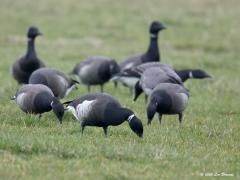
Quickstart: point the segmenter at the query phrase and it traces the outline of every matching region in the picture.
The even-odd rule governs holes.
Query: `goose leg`
[[[87,85],[88,92],[92,91],[91,90],[90,85]]]
[[[179,120],[180,126],[181,126],[183,115],[182,113],[179,113]]]
[[[85,128],[85,127],[81,122],[81,132],[83,135],[83,132]]]
[[[118,82],[114,81],[114,87],[117,88],[118,86]]]
[[[162,114],[159,114],[158,118],[159,118],[160,127],[162,124]]]
[[[109,127],[106,126],[104,127],[103,128],[105,137],[107,137],[107,128]]]
[[[104,90],[102,83],[100,86],[100,90],[103,94],[103,88]]]
[[[148,97],[145,93],[145,104],[147,104],[148,98]]]

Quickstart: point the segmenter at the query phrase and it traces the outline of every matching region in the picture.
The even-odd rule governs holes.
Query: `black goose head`
[[[138,81],[135,85],[133,91],[133,101],[136,101],[139,96],[139,94],[140,96],[143,91],[142,87],[140,86],[140,82]]]
[[[56,97],[53,97],[51,104],[52,109],[53,111],[57,117],[60,123],[62,124],[62,120],[64,115],[64,107]]]
[[[151,34],[156,34],[160,31],[166,29],[166,28],[161,22],[157,21],[153,21],[150,26],[150,29],[149,30]]]
[[[147,111],[148,125],[152,123],[151,122],[157,110],[158,103],[156,98],[152,98],[152,96],[147,107]]]
[[[200,79],[207,78],[211,78],[211,77],[208,73],[203,70],[199,69],[195,69],[197,70],[192,70],[191,72],[192,74],[191,75],[192,77],[190,78]]]
[[[33,39],[38,36],[41,35],[42,35],[42,34],[37,27],[33,26],[31,26],[28,30],[27,37],[31,39]]]
[[[126,117],[130,127],[132,131],[140,137],[144,136],[143,135],[143,126],[141,120],[137,117],[136,116],[130,109],[124,108],[124,110],[127,115],[127,117]]]

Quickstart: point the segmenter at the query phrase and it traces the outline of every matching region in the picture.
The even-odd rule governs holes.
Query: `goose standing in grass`
[[[189,93],[187,89],[182,86],[177,84],[167,83],[162,83],[157,86],[154,89],[150,96],[149,105],[148,103],[147,110],[148,124],[151,124],[151,122],[156,112],[159,114],[159,121],[161,126],[162,115],[167,114],[171,115],[178,114],[179,116],[179,121],[181,125],[184,109],[185,109],[188,102],[189,97]]]
[[[66,96],[70,93],[72,89],[76,87],[76,81],[69,78],[62,72],[54,69],[48,68],[42,68],[33,72],[29,79],[29,84],[42,84],[48,86],[52,91],[55,96],[55,97],[62,98]]]
[[[82,133],[83,133],[85,126],[93,126],[102,127],[104,131],[105,136],[107,136],[107,130],[108,126],[116,126],[121,124],[126,121],[127,121],[132,131],[136,133],[141,138],[143,134],[143,127],[142,123],[136,116],[132,110],[122,107],[119,102],[109,95],[105,93],[92,93],[67,103],[67,109],[80,121],[81,125]]]
[[[176,84],[183,85],[182,82],[181,78],[175,73],[175,71],[170,68],[166,66],[160,67],[160,66],[158,67],[153,67],[149,68],[143,72],[140,79],[135,85],[133,93],[134,93],[134,97],[133,100],[136,101],[136,100],[141,93],[144,92],[146,96],[145,97],[149,96],[152,92],[152,91],[158,84],[163,83],[171,83]]]
[[[27,34],[28,41],[27,52],[24,56],[16,60],[16,61],[13,65],[11,70],[14,78],[19,84],[24,83],[28,83],[29,78],[33,71],[34,71],[39,68],[44,67],[45,67],[44,63],[37,57],[37,54],[35,48],[35,38],[41,34],[38,29],[37,27],[30,27]]]
[[[38,84],[26,84],[28,85],[23,85],[17,92],[13,99],[15,99],[17,104],[20,108],[20,109],[26,113],[39,114],[41,117],[41,114],[49,111],[54,110],[53,111],[57,117],[60,123],[62,123],[62,119],[64,114],[64,108],[62,104],[60,102],[54,95],[50,88],[44,85]]]
[[[114,75],[120,72],[120,70],[119,66],[114,59],[108,58],[109,57],[92,56],[94,57],[90,57],[76,65],[72,71],[71,74],[76,76],[79,81],[84,84],[88,86],[88,93],[90,90],[90,86],[93,85],[100,85],[101,89],[101,92],[103,92],[103,88],[104,84],[110,80]]]

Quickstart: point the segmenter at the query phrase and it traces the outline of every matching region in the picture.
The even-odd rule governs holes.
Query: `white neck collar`
[[[194,77],[192,73],[192,71],[190,71],[189,74],[189,78],[193,78]]]
[[[129,124],[131,121],[135,116],[135,114],[133,114],[129,116],[127,120],[128,120]]]
[[[153,34],[150,34],[150,37],[153,38],[157,38],[157,35]]]

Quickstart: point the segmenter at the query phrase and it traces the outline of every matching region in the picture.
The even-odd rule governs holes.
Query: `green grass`
[[[0,51],[1,57],[0,78],[0,179],[75,179],[140,179],[190,179],[201,178],[200,173],[224,173],[234,174],[234,179],[239,178],[240,174],[240,95],[239,91],[240,87],[239,71],[240,65],[239,57],[240,41],[239,30],[240,2],[236,0],[225,1],[191,0],[184,1],[152,0],[126,0],[118,1],[104,0],[100,1],[54,0],[43,0],[35,2],[31,0],[0,0]],[[69,113],[65,113],[64,124],[60,126],[52,112],[44,114],[41,120],[34,116],[25,114],[9,99],[19,87],[12,78],[9,72],[10,67],[17,57],[25,53],[26,49],[26,29],[33,24],[39,27],[45,35],[37,39],[36,45],[38,54],[48,66],[57,68],[68,73],[76,63],[91,55],[102,55],[114,57],[119,63],[130,54],[144,52],[148,43],[148,26],[152,20],[160,20],[167,26],[167,30],[161,33],[159,41],[162,55],[162,62],[170,64],[177,68],[202,68],[214,76],[212,80],[195,81],[191,80],[186,83],[191,92],[190,100],[184,115],[183,128],[179,128],[176,116],[163,116],[163,127],[160,127],[156,117],[150,127],[146,126],[147,121],[144,100],[142,96],[136,104],[132,102],[128,89],[121,87],[115,90],[112,83],[106,85],[106,91],[118,99],[124,105],[134,110],[144,123],[144,138],[140,139],[132,132],[126,123],[120,126],[109,128],[109,137],[105,139],[101,128],[87,127],[83,136],[80,132],[79,124]],[[87,88],[80,86],[78,91],[75,91],[62,101],[75,98],[87,93]],[[98,86],[92,90],[99,91]]]

